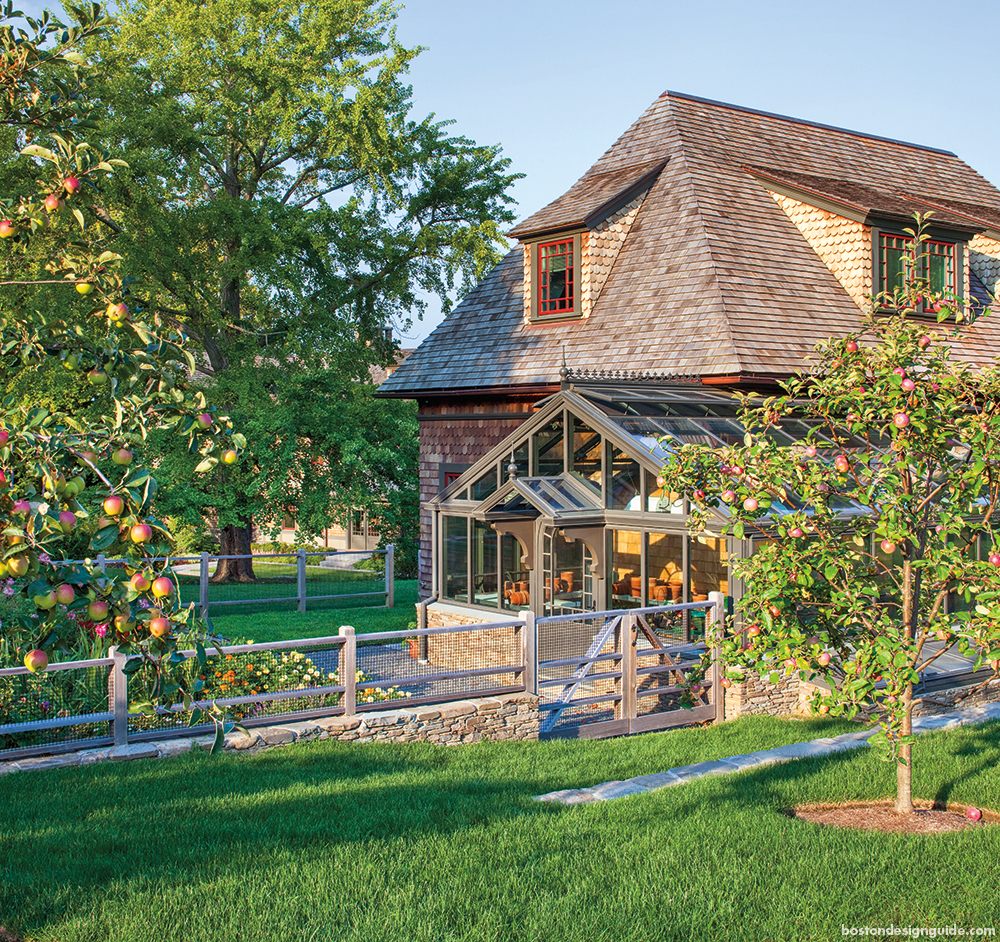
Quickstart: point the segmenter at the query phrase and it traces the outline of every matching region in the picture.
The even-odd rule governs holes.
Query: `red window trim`
[[[539,244],[537,248],[537,317],[544,318],[569,316],[576,314],[575,278],[577,261],[574,257],[576,241],[573,237]],[[545,300],[543,283],[546,275],[542,265],[543,250],[551,247],[565,247],[564,251],[552,253],[546,257],[551,258],[560,256],[567,257],[569,262],[566,268],[566,299]],[[545,309],[544,305],[551,305],[561,300],[568,306]]]
[[[921,279],[927,279],[925,256],[930,255],[929,246],[942,246],[948,249],[947,255],[951,262],[951,284],[945,286],[944,293],[957,297],[959,293],[958,246],[956,242],[943,239],[929,238],[921,244],[920,258],[925,258],[921,267],[925,269],[918,274]],[[908,265],[914,265],[914,237],[905,234],[879,231],[878,281],[880,294],[888,290],[888,274],[885,267],[885,253],[889,240],[899,240],[903,245],[899,247],[909,254]]]

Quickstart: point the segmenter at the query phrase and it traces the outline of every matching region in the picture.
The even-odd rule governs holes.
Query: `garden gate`
[[[709,644],[714,648],[715,625],[722,625],[724,597],[716,592],[705,602],[534,618],[526,611],[529,642],[534,644],[535,683],[539,697],[540,737],[598,738],[650,731],[724,717],[720,669],[716,650],[712,668],[694,695],[694,708],[680,706],[682,674],[697,663]]]

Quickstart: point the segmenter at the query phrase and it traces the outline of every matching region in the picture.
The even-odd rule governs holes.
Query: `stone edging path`
[[[795,759],[825,755],[869,745],[868,740],[877,730],[865,730],[737,756],[715,761],[709,761],[673,768],[663,772],[640,776],[622,781],[610,781],[584,789],[567,789],[534,796],[539,801],[572,805],[603,801],[640,794],[685,783],[706,776],[732,773],[748,768],[791,761]],[[914,734],[979,723],[1000,718],[1000,702],[959,711],[922,717],[913,721]]]

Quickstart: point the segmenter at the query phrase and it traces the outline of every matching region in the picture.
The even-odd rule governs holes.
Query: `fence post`
[[[725,627],[725,597],[722,592],[714,591],[709,593],[709,601],[713,604],[706,617],[706,645],[712,649],[712,663],[711,686],[715,712],[715,722],[725,721],[725,689],[721,683],[724,673],[721,661],[721,642]]]
[[[621,671],[622,675],[621,686],[622,701],[621,706],[621,719],[634,720],[637,716],[637,686],[638,682],[637,667],[637,640],[636,615],[628,611],[622,616],[621,637]]]
[[[386,598],[385,607],[388,609],[394,609],[394,544],[387,544],[385,552],[385,592]]]
[[[341,646],[340,665],[340,685],[344,687],[344,715],[350,716],[356,713],[356,693],[357,671],[356,643],[355,630],[353,626],[340,626],[339,634],[345,639]]]
[[[202,552],[200,558],[199,591],[199,598],[202,618],[208,618],[208,610],[209,598],[208,594],[209,584],[209,554],[206,552]]]
[[[529,610],[519,611],[519,616],[524,622],[522,641],[522,653],[524,668],[524,683],[526,693],[538,696],[537,657],[537,628],[534,611]]]
[[[111,702],[109,711],[114,713],[113,728],[113,738],[115,746],[128,744],[128,703],[127,676],[124,670],[127,659],[119,650],[118,646],[113,646],[108,650],[114,661],[112,667]]]
[[[106,574],[106,555],[102,553],[97,556],[95,561],[102,574],[102,575]]]
[[[306,612],[306,574],[305,570],[306,560],[305,550],[300,548],[296,553],[297,561],[297,582],[298,612]]]

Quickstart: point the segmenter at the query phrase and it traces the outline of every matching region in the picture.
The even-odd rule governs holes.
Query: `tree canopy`
[[[392,361],[392,332],[422,310],[426,293],[437,293],[447,304],[497,260],[501,224],[511,218],[506,190],[513,179],[498,149],[447,134],[447,123],[428,117],[414,121],[405,71],[418,50],[401,47],[393,32],[394,6],[365,0],[128,0],[121,4],[118,27],[92,46],[100,61],[99,91],[105,134],[129,153],[129,170],[116,176],[117,218],[126,232],[120,251],[146,287],[148,302],[162,317],[183,328],[200,348],[199,368],[234,415],[263,433],[242,488],[223,486],[213,507],[233,548],[241,530],[246,545],[251,518],[279,514],[263,455],[280,452],[300,494],[320,492],[305,485],[323,467],[331,486],[330,514],[363,496],[368,507],[402,492],[415,467],[384,467],[375,475],[350,459],[377,440],[379,449],[392,448],[401,406],[370,403],[360,414],[349,406],[358,399],[346,384],[370,384],[369,365]],[[322,410],[293,410],[304,389],[319,389],[344,405],[335,434],[319,424],[330,419]],[[320,515],[307,510],[303,520],[319,522]]]

